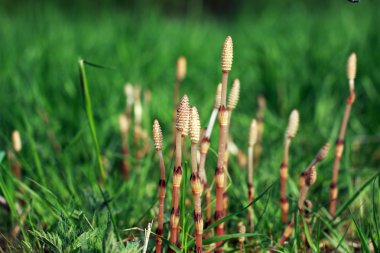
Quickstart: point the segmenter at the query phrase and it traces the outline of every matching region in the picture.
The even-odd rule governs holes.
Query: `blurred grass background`
[[[289,1],[245,3],[241,1],[105,1],[48,1],[23,1],[16,3],[6,0],[0,8],[0,150],[7,150],[10,146],[11,130],[19,129],[24,142],[24,149],[20,156],[26,185],[42,196],[42,200],[33,200],[29,195],[19,191],[6,163],[0,170],[5,184],[14,198],[24,198],[33,207],[28,215],[28,228],[54,230],[60,213],[68,214],[79,210],[100,221],[100,210],[106,213],[94,179],[97,168],[96,159],[84,111],[77,64],[79,57],[112,68],[104,69],[86,67],[99,141],[102,152],[110,161],[112,169],[105,190],[111,201],[111,215],[115,217],[119,230],[134,226],[145,226],[155,215],[150,208],[156,198],[156,185],[159,173],[156,160],[131,161],[134,166],[130,181],[124,183],[117,172],[120,158],[120,141],[117,117],[125,108],[124,84],[128,81],[152,91],[152,103],[144,108],[143,126],[149,133],[154,117],[159,119],[168,143],[170,135],[176,60],[181,54],[187,58],[188,72],[180,91],[189,95],[191,103],[199,108],[202,125],[206,125],[211,112],[216,84],[220,81],[220,52],[225,37],[230,34],[234,41],[234,63],[229,79],[239,78],[241,82],[241,99],[232,120],[231,135],[242,150],[246,150],[249,122],[257,114],[257,95],[265,95],[268,108],[265,115],[265,126],[263,158],[257,170],[257,192],[278,178],[278,168],[281,161],[282,140],[289,113],[294,108],[299,109],[301,119],[299,132],[292,147],[292,167],[290,173],[294,180],[325,142],[335,143],[348,92],[346,77],[346,59],[353,50],[358,56],[357,95],[348,129],[340,177],[340,193],[343,200],[351,196],[364,181],[378,171],[380,163],[379,88],[380,37],[378,27],[380,22],[378,2],[364,0],[358,5],[341,0],[332,2],[310,1],[299,2]],[[333,157],[330,153],[329,159],[321,165],[318,184],[313,190],[313,197],[319,209],[327,205]],[[233,158],[232,163],[232,210],[239,208],[245,201],[245,181]],[[278,221],[271,220],[271,215],[280,215],[275,207],[265,213],[263,229],[267,235],[281,236],[281,229],[276,230]],[[62,148],[62,152],[55,152],[47,136],[48,129],[54,132]],[[17,220],[14,216],[10,221],[2,220],[2,234]],[[210,179],[215,165],[215,158],[210,156],[208,160]],[[47,201],[47,188],[62,207]],[[361,210],[365,225],[371,222],[365,219],[367,210]],[[278,193],[274,190],[273,205],[277,205]],[[290,194],[297,194],[295,184]],[[27,233],[32,243],[35,236]],[[46,189],[40,188],[33,181],[43,185]],[[269,241],[263,241],[263,247],[268,246]],[[167,171],[171,169],[168,156]],[[363,225],[368,233],[371,227]],[[48,117],[49,121],[44,123],[43,117]],[[218,147],[215,140],[211,147]]]

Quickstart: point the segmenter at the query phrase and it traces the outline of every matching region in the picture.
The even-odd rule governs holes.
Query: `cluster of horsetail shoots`
[[[217,156],[217,165],[215,171],[215,208],[216,236],[224,236],[224,223],[219,221],[227,214],[228,200],[226,190],[229,143],[234,144],[228,136],[232,113],[236,107],[239,99],[240,87],[240,79],[235,79],[227,101],[227,91],[228,75],[232,68],[233,54],[233,43],[231,37],[227,36],[223,46],[221,59],[222,73],[222,83],[217,86],[214,107],[208,124],[201,135],[201,128],[199,114],[196,107],[191,107],[187,95],[183,96],[177,107],[175,117],[175,163],[173,172],[172,195],[172,206],[170,220],[170,242],[175,245],[179,245],[179,234],[180,192],[183,171],[182,164],[183,146],[186,136],[189,136],[191,143],[191,174],[190,181],[194,202],[194,226],[195,252],[203,252],[203,236],[208,237],[209,232],[203,235],[204,224],[202,214],[202,193],[205,193],[206,209],[206,220],[205,227],[211,224],[211,193],[208,187],[205,167],[205,163],[210,145],[210,140],[213,127],[217,117],[220,129]],[[254,199],[255,191],[253,179],[254,175],[254,169],[257,165],[261,152],[262,135],[264,129],[263,120],[266,103],[264,97],[260,96],[258,100],[259,108],[257,119],[253,119],[250,125],[248,140],[248,200],[250,204]],[[333,178],[330,195],[331,199],[330,213],[334,213],[337,194],[336,185],[340,161],[343,150],[343,141],[352,104],[355,98],[354,87],[354,82],[356,71],[356,54],[351,54],[348,63],[348,75],[350,92],[338,140],[336,144]],[[310,233],[312,202],[306,198],[310,188],[317,180],[317,164],[326,158],[329,150],[329,144],[325,144],[311,162],[301,174],[299,180],[300,193],[297,205],[300,212],[304,217]],[[289,207],[287,196],[287,181],[288,175],[289,153],[291,142],[297,133],[299,125],[299,114],[297,110],[293,110],[290,115],[288,125],[285,133],[283,157],[280,169],[280,187],[282,222],[287,222]],[[162,133],[159,123],[155,120],[153,126],[153,140],[160,162],[161,174],[159,184],[159,208],[156,247],[156,252],[162,252],[162,245],[164,210],[164,202],[166,189],[165,174],[165,169],[162,152]],[[186,73],[186,60],[182,56],[177,63],[176,89],[174,95],[175,104],[177,104],[180,84]],[[295,225],[295,213],[292,219],[285,228],[278,244],[283,246],[293,232]],[[128,131],[129,123],[126,115],[121,115],[119,119],[122,136]],[[248,208],[248,225],[253,230],[253,205]],[[208,250],[215,250],[215,252],[223,252],[221,245],[224,241],[218,241]],[[238,237],[239,252],[244,252],[244,246],[245,236]],[[238,224],[239,231],[242,235],[246,233],[246,226],[242,223]],[[305,250],[310,253],[310,247],[304,233],[302,237],[305,244]],[[135,107],[134,115],[138,114]],[[139,100],[134,95],[134,101]],[[235,146],[233,150],[239,150]]]
[[[166,190],[165,173],[165,166],[164,164],[162,151],[163,139],[162,131],[158,121],[156,120],[155,119],[153,126],[153,139],[155,148],[159,158],[160,166],[160,178],[158,186],[159,186],[158,198],[159,200],[158,223],[157,230],[156,232],[158,236],[156,240],[156,253],[161,253],[162,251],[162,240],[161,238],[163,235],[164,207],[164,203]]]
[[[175,166],[173,172],[172,195],[172,209],[170,219],[170,242],[176,245],[178,238],[179,211],[180,192],[180,188],[182,179],[182,172],[183,174],[182,165],[182,137],[188,132],[189,122],[190,106],[188,97],[185,94],[182,98],[177,110],[176,121],[176,133],[175,160]]]
[[[199,142],[200,136],[200,129],[201,131],[199,115],[196,107],[192,107],[190,113],[189,132],[191,143],[191,158],[192,170],[190,182],[194,199],[194,213],[195,235],[195,252],[199,253],[203,252],[202,240],[203,234],[203,223],[201,203],[201,196],[203,189],[202,183],[198,173],[197,152],[197,146]]]
[[[248,142],[248,178],[247,182],[248,190],[248,202],[250,203],[253,201],[255,192],[253,181],[254,173],[254,148],[257,141],[258,130],[257,127],[257,123],[256,119],[253,119],[250,125],[249,131]],[[251,206],[248,210],[248,224],[251,229],[253,229],[253,217],[254,213],[253,210],[253,206]]]
[[[121,175],[122,174],[124,178],[128,178],[129,174],[129,172],[128,155],[129,151],[128,146],[128,133],[130,124],[129,121],[128,117],[124,114],[120,114],[119,117],[119,125],[121,133],[121,137],[122,159],[120,167],[121,171]]]
[[[348,122],[352,106],[355,100],[355,94],[354,85],[356,76],[357,60],[356,53],[352,53],[348,59],[347,66],[347,76],[349,84],[349,94],[347,99],[346,106],[340,129],[339,135],[335,145],[335,149],[332,180],[330,187],[330,206],[329,211],[331,216],[334,217],[336,208],[336,204],[338,196],[338,176],[340,167],[340,163],[343,152],[344,146],[344,140]]]
[[[293,110],[290,115],[287,129],[285,134],[284,145],[284,151],[283,160],[280,169],[280,189],[281,200],[282,222],[287,223],[287,216],[289,208],[289,204],[288,200],[286,196],[286,187],[288,175],[289,154],[289,150],[291,141],[295,136],[297,132],[299,124],[299,114],[297,110]]]
[[[218,157],[217,166],[215,172],[216,199],[215,216],[215,221],[218,221],[223,218],[224,214],[224,208],[223,199],[225,182],[225,167],[224,160],[228,135],[228,129],[229,113],[226,109],[227,85],[228,79],[228,75],[230,71],[232,66],[233,56],[233,43],[231,37],[227,36],[223,47],[221,60],[222,66],[222,79],[221,100],[221,104],[219,108],[218,117],[220,129],[219,143],[218,150]],[[216,235],[221,237],[224,233],[224,223],[219,223],[216,228]],[[222,243],[222,241],[216,242],[216,252],[223,252],[219,247]]]
[[[318,153],[313,160],[308,166],[302,173],[300,177],[304,179],[302,186],[300,190],[300,194],[298,202],[298,209],[303,213],[301,214],[305,214],[305,210],[304,208],[305,202],[310,186],[314,184],[315,183],[317,178],[317,174],[316,165],[323,160],[324,160],[328,153],[329,149],[329,144],[325,144]],[[287,225],[279,242],[280,245],[284,245],[284,244],[292,234],[294,227],[294,216],[292,220],[288,225]]]
[[[20,131],[14,130],[12,133],[12,149],[9,149],[8,151],[8,155],[10,163],[14,176],[19,179],[22,177],[21,166],[15,154],[16,153],[20,153],[22,149],[22,145],[21,136],[19,132]]]

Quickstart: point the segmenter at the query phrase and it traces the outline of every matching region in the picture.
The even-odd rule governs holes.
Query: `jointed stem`
[[[194,198],[194,214],[195,232],[195,236],[196,248],[195,252],[199,252],[199,253],[203,252],[202,238],[203,234],[203,223],[201,205],[201,200],[202,186],[201,181],[198,174],[197,165],[197,148],[195,143],[191,143],[191,148],[192,166],[191,185]]]
[[[281,200],[282,222],[286,223],[287,221],[287,216],[289,208],[289,203],[286,194],[286,187],[288,175],[288,171],[289,149],[291,141],[290,137],[285,139],[284,148],[284,154],[283,161],[280,168],[280,190]]]
[[[182,167],[181,163],[182,157],[182,136],[181,131],[176,130],[176,148],[175,152],[176,156],[175,161],[175,166],[173,172],[172,200],[173,202],[170,223],[170,242],[176,245],[178,238],[178,234],[179,212],[180,191],[180,187],[182,178]]]
[[[352,106],[355,99],[355,93],[353,89],[351,89],[350,94],[347,100],[346,107],[340,130],[339,136],[336,142],[335,147],[335,155],[334,159],[333,168],[332,182],[330,188],[330,206],[329,211],[331,216],[334,217],[336,208],[336,203],[338,196],[338,190],[337,186],[338,180],[338,176],[340,167],[340,163],[344,147],[344,142],[345,134]],[[353,80],[350,80],[350,87],[353,86]]]
[[[224,210],[223,200],[225,175],[224,177],[224,160],[225,156],[226,146],[228,135],[228,122],[229,118],[228,113],[226,110],[226,98],[227,92],[228,72],[223,71],[222,76],[221,104],[219,110],[219,119],[220,131],[218,153],[218,158],[217,167],[215,172],[216,194],[215,220],[217,221],[223,218]],[[221,237],[224,233],[224,223],[220,223],[216,228],[216,235]],[[222,241],[216,243],[217,248],[224,242]],[[224,252],[219,247],[216,251],[218,253]]]
[[[158,154],[160,162],[160,172],[161,170],[159,185],[159,194],[158,192],[159,198],[159,203],[158,222],[157,233],[159,236],[163,236],[163,231],[164,211],[164,204],[166,188],[165,175],[165,169],[162,152],[161,150],[158,150]],[[157,237],[156,242],[156,253],[161,253],[162,251],[162,239],[159,237]]]

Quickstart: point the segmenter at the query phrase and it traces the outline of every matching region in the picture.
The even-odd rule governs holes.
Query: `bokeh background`
[[[328,1],[216,1],[174,1],[170,0],[112,1],[20,1],[2,0],[0,8],[0,151],[10,147],[11,130],[19,129],[25,144],[22,159],[25,177],[40,183],[49,189],[70,208],[91,210],[93,203],[82,202],[95,186],[88,186],[97,165],[83,104],[79,80],[78,63],[79,57],[106,68],[86,67],[101,152],[108,158],[112,166],[109,173],[114,183],[107,190],[113,201],[122,203],[114,210],[120,226],[124,228],[138,224],[141,212],[150,209],[159,172],[149,163],[132,161],[136,170],[136,182],[124,185],[116,169],[120,158],[120,140],[117,119],[125,107],[124,83],[131,82],[152,93],[152,103],[144,106],[143,126],[149,133],[154,117],[160,120],[166,139],[170,139],[176,59],[185,55],[188,64],[187,75],[181,87],[181,94],[189,94],[191,103],[199,107],[202,125],[206,125],[211,112],[216,84],[221,81],[220,56],[223,40],[230,34],[234,42],[234,63],[229,79],[239,78],[241,82],[241,98],[232,122],[231,134],[240,149],[245,150],[250,121],[257,114],[257,97],[262,94],[267,100],[263,158],[258,170],[259,188],[278,178],[282,141],[289,113],[294,107],[300,111],[300,131],[292,147],[294,154],[294,169],[289,172],[295,177],[325,142],[334,143],[343,113],[348,90],[346,75],[346,59],[353,50],[358,54],[357,95],[347,133],[347,144],[341,170],[341,193],[346,197],[353,193],[360,183],[378,170],[380,163],[379,87],[380,79],[380,64],[379,1],[363,0],[356,5],[344,0]],[[327,204],[332,155],[321,169],[320,182],[315,192],[323,205]],[[55,135],[62,151],[56,153],[46,133],[48,129]],[[54,224],[54,217],[43,216],[44,210],[34,212],[33,219],[47,219],[46,224]],[[237,182],[235,193],[243,192],[245,185]],[[209,161],[209,167],[214,169],[215,157]],[[139,184],[142,190],[132,196]],[[213,141],[211,147],[216,148],[217,142]],[[140,203],[138,208],[131,203]],[[5,178],[9,185],[12,180]]]
[[[111,141],[116,115],[124,109],[123,85],[127,82],[136,83],[152,91],[153,97],[150,114],[145,123],[147,128],[152,117],[159,117],[166,128],[170,129],[171,114],[166,111],[171,107],[177,57],[184,55],[188,62],[188,75],[181,88],[181,94],[188,93],[193,103],[200,107],[202,122],[207,123],[216,84],[220,81],[220,51],[225,35],[231,35],[235,44],[234,64],[230,80],[239,77],[242,84],[242,97],[237,110],[240,115],[236,121],[236,128],[246,129],[251,117],[255,116],[257,106],[256,99],[258,95],[265,95],[272,118],[268,118],[268,123],[276,130],[284,128],[290,109],[297,108],[301,111],[301,139],[304,132],[304,143],[328,137],[335,134],[334,130],[342,114],[347,91],[346,76],[346,58],[354,50],[358,55],[357,99],[349,132],[370,150],[363,163],[371,163],[378,159],[374,152],[375,145],[369,143],[379,141],[379,125],[376,120],[379,106],[378,69],[379,49],[378,16],[379,4],[375,1],[363,1],[356,5],[343,0],[329,3],[318,1],[304,1],[300,3],[292,1],[256,1],[249,3],[240,1],[5,1],[1,6],[0,50],[1,64],[1,125],[3,140],[13,128],[21,127],[23,117],[38,125],[39,118],[36,113],[40,108],[49,115],[55,132],[61,137],[60,142],[67,143],[86,123],[82,108],[81,92],[78,80],[77,60],[81,57],[91,62],[106,66],[113,69],[90,69],[88,73],[97,121],[107,128],[99,137],[104,147]],[[243,141],[246,137],[237,135],[237,139]]]

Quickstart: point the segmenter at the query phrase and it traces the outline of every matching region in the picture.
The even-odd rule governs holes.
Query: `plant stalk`
[[[351,89],[347,101],[345,111],[340,130],[339,136],[336,142],[335,147],[335,153],[334,157],[333,170],[332,181],[330,187],[330,204],[329,211],[331,216],[334,217],[336,209],[336,204],[338,196],[338,186],[337,188],[340,163],[344,148],[344,140],[347,126],[350,115],[351,109],[355,99],[355,93],[353,89]],[[350,80],[350,87],[353,87],[354,80]]]

